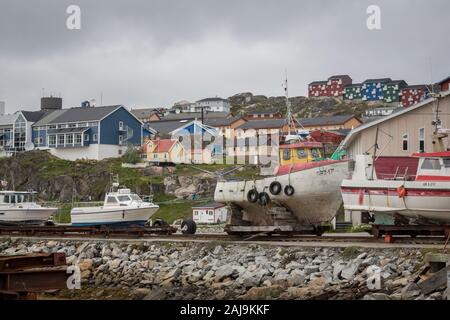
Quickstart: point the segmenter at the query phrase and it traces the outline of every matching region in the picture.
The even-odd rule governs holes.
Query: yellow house
[[[178,140],[168,139],[159,139],[155,140],[148,140],[144,146],[144,150],[147,156],[147,161],[154,163],[186,163],[186,153],[182,145]]]

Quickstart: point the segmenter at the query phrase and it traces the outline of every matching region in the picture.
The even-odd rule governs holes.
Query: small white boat
[[[44,207],[38,204],[34,200],[34,196],[35,192],[7,191],[0,191],[0,224],[7,225],[16,225],[21,224],[34,225],[38,225],[46,223],[52,214],[56,213],[57,208],[48,207]]]
[[[420,157],[416,177],[404,177],[388,180],[378,179],[373,164],[372,155],[359,155],[356,159],[355,168],[352,179],[342,181],[341,190],[345,209],[350,211],[365,212],[375,215],[375,219],[384,215],[396,218],[406,218],[417,223],[425,222],[450,223],[450,152],[436,152],[432,153],[422,153],[414,154],[413,157]]]
[[[106,194],[103,206],[91,207],[76,207],[71,210],[71,226],[100,226],[104,225],[111,226],[144,226],[147,222],[159,208],[159,206],[150,202],[145,202],[136,194],[131,192],[131,190],[126,188],[119,188],[114,192],[114,188],[118,186],[113,185],[113,189]]]

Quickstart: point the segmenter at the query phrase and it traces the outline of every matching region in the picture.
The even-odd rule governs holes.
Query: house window
[[[425,128],[420,128],[419,131],[419,153],[424,153],[425,151]]]
[[[49,145],[55,145],[56,143],[56,136],[54,135],[50,135],[49,138]]]
[[[64,145],[65,143],[65,136],[63,135],[58,135],[58,145]]]
[[[89,141],[89,134],[84,134],[84,141],[87,142]]]
[[[73,135],[71,134],[67,134],[66,137],[66,144],[73,144]]]
[[[123,136],[121,135],[119,135],[119,145],[122,145],[123,141]]]
[[[408,151],[408,134],[404,134],[402,137],[402,150],[404,151]]]
[[[123,130],[124,128],[124,126],[123,121],[119,121],[119,130]]]
[[[93,135],[93,141],[96,142],[97,140],[97,135],[95,132]]]
[[[80,134],[76,134],[75,137],[75,144],[81,144],[82,142],[82,135]]]

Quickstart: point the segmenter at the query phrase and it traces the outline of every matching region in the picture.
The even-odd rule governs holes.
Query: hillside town
[[[264,110],[233,113],[230,100],[217,97],[201,99],[195,102],[181,101],[168,108],[132,108],[122,105],[98,106],[86,100],[75,107],[63,107],[63,99],[59,97],[41,97],[40,111],[21,110],[11,114],[5,114],[5,102],[0,102],[1,123],[0,153],[2,157],[33,150],[45,150],[62,159],[70,160],[85,159],[98,160],[121,157],[129,147],[140,149],[142,161],[152,165],[171,164],[211,164],[229,161],[260,165],[259,157],[266,151],[264,143],[251,138],[261,135],[280,137],[288,131],[288,124],[282,110],[270,106]],[[367,80],[360,84],[354,84],[348,75],[330,76],[327,81],[313,81],[308,86],[309,100],[331,98],[341,100],[360,100],[368,103],[364,114],[348,114],[320,117],[297,118],[297,127],[308,130],[314,140],[325,144],[327,156],[331,156],[341,142],[352,137],[375,120],[383,122],[392,117],[407,114],[430,101],[430,92],[445,92],[449,90],[450,77],[432,85],[418,85],[408,86],[405,81],[393,81],[389,78]],[[176,138],[181,132],[194,136],[199,134],[217,138],[214,143],[205,143],[191,148]],[[414,146],[416,141],[416,132],[402,132],[393,137],[395,146],[407,140]],[[392,156],[400,156],[413,149],[408,146],[392,151]],[[430,143],[425,143],[420,151],[425,152],[430,150]],[[423,127],[430,126],[429,121],[423,121]]]

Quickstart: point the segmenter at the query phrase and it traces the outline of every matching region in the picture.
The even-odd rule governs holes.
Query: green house
[[[351,84],[353,85],[349,85],[344,88],[344,100],[361,100],[362,98],[362,84]]]
[[[383,100],[388,103],[395,102],[400,102],[401,93],[402,89],[408,86],[408,84],[403,80],[396,80],[383,84]]]

